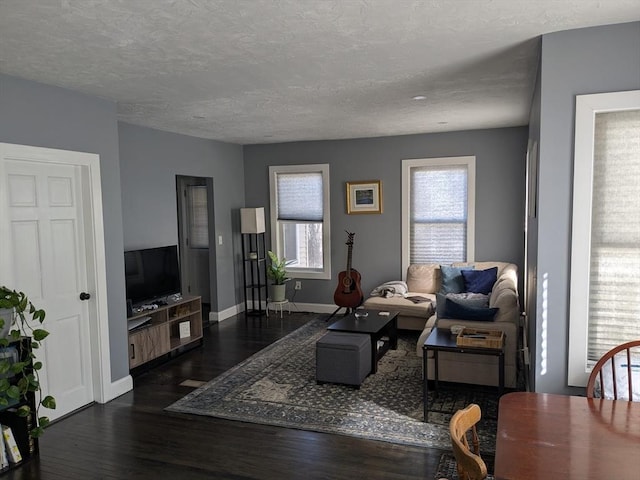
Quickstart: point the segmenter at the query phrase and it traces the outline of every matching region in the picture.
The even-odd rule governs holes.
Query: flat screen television
[[[177,245],[127,251],[124,253],[125,263],[126,297],[134,305],[153,302],[167,296],[181,292],[180,274]]]

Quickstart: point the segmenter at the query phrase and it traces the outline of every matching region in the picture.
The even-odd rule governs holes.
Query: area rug
[[[472,402],[480,404],[484,417],[479,427],[481,442],[490,449],[495,443],[497,408],[497,394],[491,390],[473,387],[461,388],[441,387],[437,399],[430,390],[431,409],[428,423],[423,422],[422,381],[422,361],[416,354],[415,348],[418,333],[400,332],[397,350],[389,350],[379,362],[377,373],[367,376],[360,389],[334,384],[315,384],[315,343],[326,331],[327,324],[321,317],[309,322],[166,408],[170,412],[185,413],[343,435],[401,444],[450,449],[448,426],[452,413]]]

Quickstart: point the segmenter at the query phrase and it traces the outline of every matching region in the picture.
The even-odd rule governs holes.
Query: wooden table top
[[[522,392],[513,392],[505,395],[500,399],[495,464],[495,478],[499,480],[556,479],[623,479],[640,478],[640,403],[636,402],[590,399],[584,397]]]

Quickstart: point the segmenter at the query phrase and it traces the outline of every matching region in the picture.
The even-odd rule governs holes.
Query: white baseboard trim
[[[219,312],[215,312],[211,311],[209,315],[209,322],[220,322],[226,319],[236,316],[244,310],[244,305],[235,305],[224,310]]]
[[[331,305],[327,304],[308,303],[290,302],[291,306],[291,311],[293,312],[297,311],[301,312],[322,313],[332,313],[336,310],[337,306],[332,304]]]
[[[333,304],[303,303],[290,301],[291,312],[329,313],[332,313],[336,310],[337,306]],[[244,312],[244,304],[239,304],[228,308],[220,312],[210,312],[209,317],[209,322],[219,322],[233,317]],[[262,302],[262,309],[266,309],[266,302]]]

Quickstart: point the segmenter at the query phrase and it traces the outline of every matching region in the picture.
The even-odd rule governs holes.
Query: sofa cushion
[[[406,284],[409,292],[416,293],[434,294],[437,292],[438,280],[438,270],[437,265],[427,264],[413,264],[408,267],[407,272]]]
[[[469,292],[485,294],[490,294],[497,279],[497,267],[493,267],[485,270],[462,270],[461,273],[464,280],[464,291]]]
[[[462,275],[462,270],[472,270],[473,266],[458,267],[454,266],[440,265],[441,277],[441,284],[440,293],[444,294],[455,293],[461,293],[466,291],[465,288],[464,279]]]
[[[516,323],[520,316],[518,297],[516,291],[511,288],[500,288],[494,287],[494,291],[490,297],[490,307],[499,308],[499,312],[495,319],[496,322],[507,321]]]
[[[401,296],[395,296],[387,298],[383,297],[369,297],[364,304],[365,308],[369,309],[391,311],[391,310],[398,311],[400,316],[419,317],[423,318],[425,322],[435,311],[434,306],[435,300],[435,296],[425,295],[430,300],[425,302],[416,303]]]

